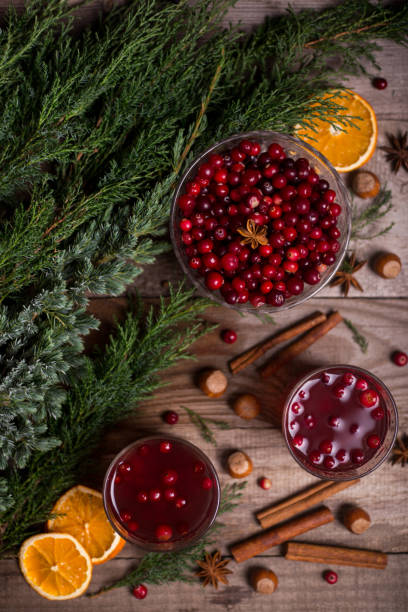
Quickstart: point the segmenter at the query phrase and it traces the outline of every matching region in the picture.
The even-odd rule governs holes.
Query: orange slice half
[[[378,131],[376,117],[373,109],[367,101],[356,93],[350,90],[343,90],[333,97],[333,91],[329,92],[323,96],[322,100],[331,97],[334,102],[345,108],[338,115],[353,116],[353,126],[335,126],[325,121],[315,120],[315,126],[316,132],[310,128],[300,127],[296,130],[296,135],[303,140],[310,144],[327,158],[339,172],[346,172],[354,170],[360,167],[370,159],[376,147]]]
[[[19,554],[19,562],[21,570],[28,584],[38,593],[45,598],[53,600],[63,600],[76,598],[86,591],[92,576],[92,565],[90,557],[84,548],[75,538],[68,534],[39,534],[28,539],[21,546]]]
[[[51,513],[59,515],[47,522],[48,531],[55,532],[68,533],[75,537],[82,545],[91,557],[92,563],[96,565],[101,564],[116,556],[126,543],[113,529],[105,514],[101,493],[85,486],[79,485],[72,488],[59,498]]]

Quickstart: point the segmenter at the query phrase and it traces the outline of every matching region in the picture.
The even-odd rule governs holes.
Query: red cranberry
[[[355,423],[353,423],[352,425],[351,423],[349,430],[351,434],[354,434],[358,432],[359,430],[359,425]]]
[[[212,240],[208,239],[203,239],[197,243],[197,247],[198,251],[202,254],[210,252],[213,248],[213,244]]]
[[[146,492],[144,491],[140,491],[137,495],[137,501],[140,503],[146,503],[148,500],[148,496]]]
[[[174,411],[170,411],[170,410],[165,412],[163,416],[163,420],[168,424],[173,425],[177,423],[179,419],[179,418],[178,414]]]
[[[279,307],[283,305],[285,301],[285,298],[282,293],[274,289],[268,294],[267,299],[267,303],[272,306]]]
[[[380,420],[384,418],[385,414],[384,409],[380,406],[379,406],[370,412],[371,416],[374,420]]]
[[[313,415],[311,414],[305,414],[304,416],[304,420],[307,427],[310,429],[314,428],[316,424],[316,421]]]
[[[302,280],[295,277],[291,277],[293,278],[289,278],[286,282],[286,285],[289,292],[293,295],[298,295],[302,292],[304,288],[304,284]]]
[[[283,149],[280,145],[276,143],[273,143],[269,145],[268,149],[268,153],[271,158],[275,160],[280,159],[281,155],[284,153]]]
[[[239,260],[237,256],[231,253],[226,253],[221,259],[221,265],[224,270],[233,272],[232,271],[236,270],[239,264]]]
[[[184,508],[187,504],[187,500],[184,498],[178,497],[175,502],[175,506],[179,509],[180,509]]]
[[[351,459],[353,463],[359,464],[363,463],[364,459],[364,454],[362,450],[363,449],[354,449],[351,453]]]
[[[336,459],[340,462],[342,463],[346,461],[347,457],[347,453],[345,449],[339,449],[337,453],[336,454]]]
[[[174,501],[176,497],[176,491],[174,488],[170,487],[171,488],[166,488],[164,491],[164,496],[167,501]]]
[[[233,344],[237,339],[237,335],[235,331],[230,329],[226,329],[221,332],[221,337],[224,342],[229,344]]]
[[[273,288],[273,283],[270,281],[265,281],[261,284],[260,289],[261,293],[265,295],[269,293]]]
[[[265,490],[269,490],[271,488],[272,484],[272,483],[270,479],[265,477],[261,477],[258,481],[259,486],[263,489]]]
[[[123,512],[121,512],[120,517],[122,521],[126,523],[131,520],[132,516],[129,512],[125,511]]]
[[[175,470],[169,469],[162,475],[162,480],[163,484],[167,485],[171,485],[175,483],[176,482],[178,478],[178,474]]]
[[[321,376],[321,381],[325,384],[329,384],[331,380],[330,375],[324,372]]]
[[[309,457],[310,461],[314,464],[319,464],[321,461],[322,457],[320,452],[316,450],[314,450],[309,453]]]
[[[199,461],[194,464],[194,473],[203,473],[205,469],[205,464],[200,461]]]
[[[332,203],[330,207],[330,213],[333,217],[337,217],[341,214],[342,208],[338,203]]]
[[[206,275],[205,282],[206,286],[209,290],[214,291],[221,288],[224,283],[224,279],[220,273],[213,271],[214,272],[210,272]]]
[[[263,245],[259,247],[259,252],[262,257],[267,257],[272,254],[273,250],[272,246],[268,245]]]
[[[304,281],[311,285],[313,285],[317,284],[320,280],[320,275],[316,268],[307,268],[303,273],[303,277]]]
[[[296,414],[302,414],[304,410],[303,405],[298,402],[294,402],[291,407],[292,411]]]
[[[168,441],[162,441],[160,444],[160,452],[164,453],[168,453],[171,452],[172,448],[172,444]]]
[[[191,257],[188,263],[190,268],[195,269],[199,269],[201,266],[201,259],[198,257]]]
[[[303,436],[299,435],[295,435],[293,439],[293,445],[299,447],[303,445],[304,440]]]
[[[392,358],[393,362],[398,366],[402,367],[406,365],[408,361],[408,355],[405,353],[401,351],[397,351],[393,353]]]
[[[223,165],[224,161],[223,157],[220,155],[217,154],[213,154],[209,157],[208,162],[213,168],[219,168]]]
[[[344,397],[345,393],[345,389],[344,387],[340,385],[336,385],[333,389],[333,393],[336,398],[341,399]]]
[[[146,586],[142,584],[140,584],[134,587],[132,592],[134,597],[137,599],[141,600],[145,598],[147,594],[148,591]]]
[[[189,219],[183,218],[180,222],[180,229],[187,232],[191,230],[192,228],[192,223]]]
[[[388,84],[386,79],[381,77],[377,77],[373,79],[372,83],[374,87],[380,90],[384,90],[387,86]]]
[[[331,469],[336,466],[334,465],[336,464],[335,459],[331,456],[326,456],[323,461],[323,464],[326,469]]]
[[[335,199],[336,195],[335,191],[330,189],[327,189],[324,193],[322,197],[323,197],[323,201],[324,201],[329,204],[333,203]]]
[[[332,441],[328,440],[324,440],[320,443],[319,448],[319,450],[324,454],[329,454],[331,453],[333,449],[333,445]]]
[[[345,386],[350,386],[354,383],[355,379],[354,375],[353,374],[348,372],[349,373],[345,373],[342,378],[343,384],[347,385]]]
[[[160,489],[154,488],[149,491],[149,497],[150,501],[155,502],[160,501],[161,497],[161,493]]]
[[[121,473],[125,474],[130,472],[132,469],[131,464],[125,461],[119,464],[118,469]]]
[[[376,405],[379,400],[379,396],[377,392],[373,389],[368,389],[368,390],[361,392],[359,398],[361,404],[365,407],[370,408]]]
[[[206,477],[202,480],[201,484],[201,487],[206,490],[211,489],[213,485],[211,478],[207,477]]]
[[[336,428],[339,427],[340,423],[340,418],[337,416],[330,416],[328,419],[328,423],[330,427]]]
[[[358,390],[364,391],[368,389],[368,384],[366,380],[361,378],[358,378],[356,382],[355,388]]]
[[[324,579],[330,584],[334,584],[337,582],[338,578],[338,577],[337,573],[331,570],[328,570],[324,572]]]
[[[205,253],[202,258],[202,262],[206,268],[212,268],[210,269],[217,268],[219,265],[219,259],[216,254],[212,253]]]
[[[182,242],[186,245],[191,245],[193,241],[193,238],[191,234],[186,232],[183,232],[181,238]]]
[[[373,434],[367,437],[367,445],[370,447],[368,448],[376,449],[380,446],[381,442],[381,441],[378,435]]]
[[[161,524],[157,526],[155,531],[156,537],[159,541],[166,541],[170,540],[173,534],[172,529],[169,525]]]
[[[264,295],[260,293],[252,293],[254,294],[250,295],[249,300],[254,307],[257,308],[261,307],[265,304],[266,300]]]
[[[139,528],[139,524],[135,521],[131,521],[127,522],[127,528],[132,532],[136,532]]]

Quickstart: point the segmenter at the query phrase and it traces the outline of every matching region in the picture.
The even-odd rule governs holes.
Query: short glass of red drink
[[[124,538],[130,542],[148,550],[169,551],[177,550],[191,544],[204,535],[214,521],[219,507],[220,497],[220,486],[216,471],[209,459],[201,450],[189,442],[175,437],[157,435],[140,439],[122,450],[113,460],[106,473],[103,489],[103,497],[106,514],[115,530]]]
[[[323,479],[336,480],[348,480],[358,478],[366,475],[378,467],[388,456],[394,444],[398,426],[398,417],[396,405],[390,392],[383,382],[371,373],[355,366],[345,365],[335,365],[329,367],[316,369],[300,380],[291,391],[286,401],[283,413],[283,431],[289,449],[293,457],[301,466],[314,475]]]

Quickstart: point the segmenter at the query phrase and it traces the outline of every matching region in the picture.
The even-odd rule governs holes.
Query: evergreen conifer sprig
[[[56,499],[79,478],[81,465],[98,443],[104,430],[131,412],[139,402],[147,398],[162,384],[160,376],[161,372],[179,360],[189,358],[187,349],[206,329],[198,315],[209,305],[206,300],[193,300],[193,292],[170,288],[170,299],[161,298],[158,308],[151,307],[143,314],[143,305],[136,303],[134,311],[129,313],[123,324],[118,325],[103,353],[93,358],[83,356],[80,376],[71,372],[66,382],[69,386],[62,407],[63,417],[50,421],[48,433],[51,439],[61,441],[57,451],[47,452],[46,448],[34,451],[29,463],[22,471],[9,468],[2,474],[9,485],[7,491],[4,486],[6,481],[0,479],[0,509],[2,513],[0,517],[0,556],[10,553],[46,519]]]

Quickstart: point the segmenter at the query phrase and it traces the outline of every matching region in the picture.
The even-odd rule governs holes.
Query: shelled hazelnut
[[[253,465],[252,461],[248,455],[242,451],[236,451],[228,456],[227,462],[229,474],[234,478],[243,478],[247,476],[251,473],[253,469]]]
[[[252,394],[247,393],[238,396],[233,402],[232,406],[235,413],[240,417],[247,420],[250,420],[254,418],[259,414],[260,410],[260,404],[257,398]]]
[[[366,170],[362,170],[355,173],[352,179],[352,188],[357,196],[364,199],[368,198],[372,198],[376,196],[379,192],[380,188],[380,183],[378,177],[373,173]]]
[[[213,398],[217,398],[223,395],[227,388],[228,384],[227,378],[221,370],[213,369],[209,369],[200,373],[199,379],[198,383],[201,390],[209,397]]]
[[[346,510],[343,515],[343,522],[346,527],[350,531],[355,534],[360,534],[367,530],[371,526],[371,521],[370,517],[366,511],[358,507],[354,507]]]
[[[390,253],[381,253],[374,261],[374,269],[379,276],[386,279],[391,279],[395,278],[399,275],[402,266],[400,258],[396,254]]]
[[[278,579],[275,573],[271,570],[263,568],[257,568],[252,572],[251,577],[251,583],[255,591],[262,594],[271,594],[277,589],[278,585]]]

